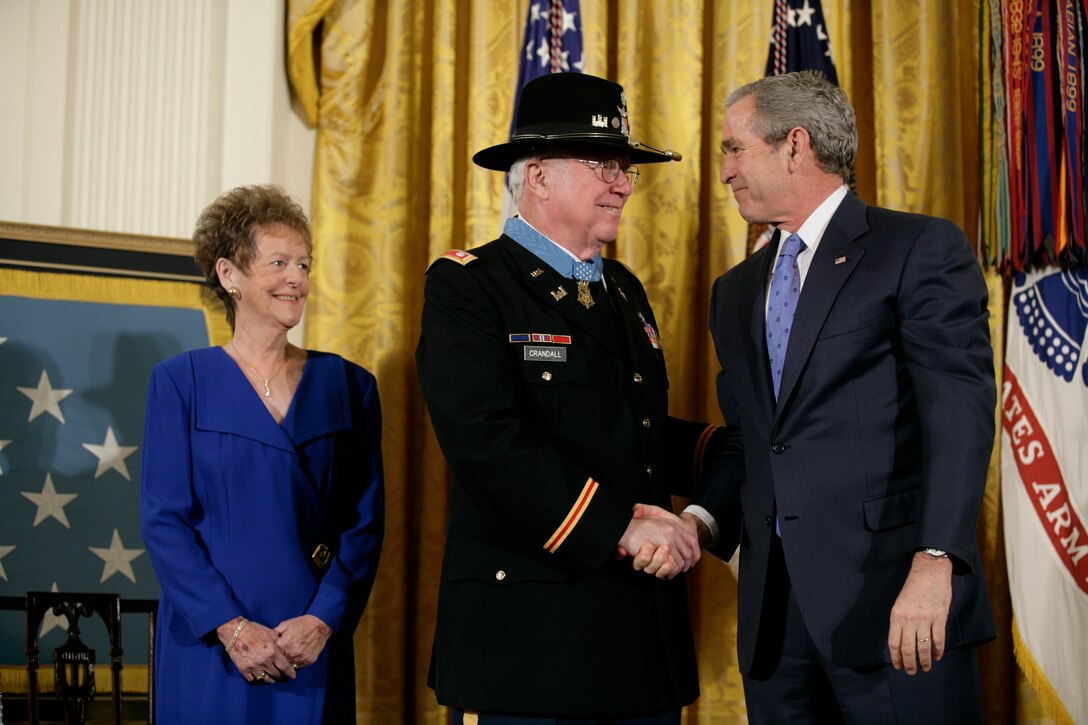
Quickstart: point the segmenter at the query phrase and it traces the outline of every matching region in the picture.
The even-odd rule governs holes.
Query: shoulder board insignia
[[[448,260],[456,262],[464,266],[477,259],[476,255],[460,250],[454,249],[446,252],[434,261],[444,260]]]

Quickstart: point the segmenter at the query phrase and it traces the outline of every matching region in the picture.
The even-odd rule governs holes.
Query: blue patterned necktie
[[[595,304],[589,287],[589,282],[601,281],[601,272],[598,266],[593,262],[574,262],[572,275],[578,283],[578,300],[587,310]]]
[[[772,279],[769,293],[766,329],[768,350],[775,398],[778,398],[791,327],[800,293],[801,279],[796,256],[805,248],[805,244],[797,234],[791,234],[786,238],[781,247],[777,264]]]

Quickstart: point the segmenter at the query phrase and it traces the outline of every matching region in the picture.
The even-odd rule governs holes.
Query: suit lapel
[[[196,414],[196,426],[201,429],[234,435],[285,451],[290,455],[293,477],[319,517],[324,509],[323,497],[311,475],[303,468],[291,432],[300,438],[299,443],[336,430],[351,427],[350,413],[345,410],[341,397],[346,393],[346,383],[328,375],[316,377],[321,358],[308,360],[294,398],[282,425],[278,425],[255,393],[239,368],[221,348],[208,348],[195,357],[196,388],[201,391],[201,403]]]
[[[352,429],[352,418],[349,402],[350,398],[344,364],[340,358],[329,354],[311,351],[290,408],[282,423],[282,428],[296,445],[303,445],[313,439],[339,431]]]
[[[864,254],[864,249],[853,240],[869,229],[865,217],[865,205],[852,194],[848,194],[832,218],[816,251],[805,279],[792,326],[783,372],[775,418],[779,417],[790,399],[813,350],[815,343],[841,289]]]
[[[196,414],[195,426],[200,429],[225,433],[254,440],[266,445],[294,452],[294,446],[286,434],[269,413],[249,383],[244,374],[222,348],[209,348],[201,351],[194,351],[194,370],[196,385],[200,395],[200,404]]]
[[[505,248],[516,270],[517,277],[545,306],[555,310],[572,324],[585,332],[618,355],[622,354],[616,331],[611,322],[608,310],[599,306],[609,304],[608,298],[601,296],[593,307],[587,309],[577,301],[577,283],[560,275],[550,266],[508,237],[503,237]]]

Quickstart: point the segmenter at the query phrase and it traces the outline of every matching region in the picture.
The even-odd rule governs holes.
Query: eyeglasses
[[[616,181],[621,171],[626,175],[632,188],[636,185],[639,177],[639,171],[637,167],[633,165],[629,165],[625,168],[621,166],[620,162],[614,159],[610,159],[606,161],[596,160],[571,159],[598,171],[601,179],[606,183],[610,184]]]

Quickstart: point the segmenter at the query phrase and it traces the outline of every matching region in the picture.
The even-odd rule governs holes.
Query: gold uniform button
[[[643,425],[644,429],[649,429],[651,426],[651,421],[649,418],[645,418],[642,422],[642,427]]]
[[[503,581],[506,577],[506,572],[502,570],[500,570],[495,573],[495,578],[499,581]]]
[[[552,375],[549,371],[544,371],[541,376],[542,379],[546,381],[550,381],[552,379]]]
[[[635,372],[633,376],[633,381],[637,384],[638,384],[642,383],[643,379],[643,378],[640,373]]]

